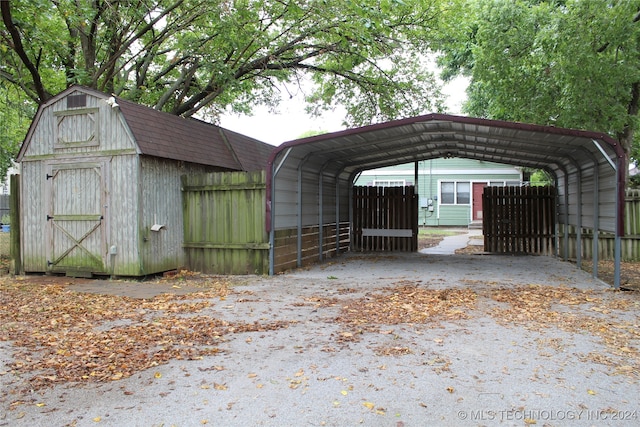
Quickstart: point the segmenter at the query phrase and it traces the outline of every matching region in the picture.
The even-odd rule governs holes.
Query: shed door
[[[103,212],[103,167],[99,164],[65,164],[63,165],[52,165],[47,175],[50,201],[50,211],[47,217],[49,236],[49,256],[48,263],[50,271],[63,272],[79,271],[92,272],[105,272]]]

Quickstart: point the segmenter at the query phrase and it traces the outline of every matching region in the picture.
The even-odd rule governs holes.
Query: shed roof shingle
[[[275,147],[260,141],[214,125],[193,118],[184,118],[159,111],[118,98],[117,102],[124,117],[140,148],[142,154],[214,166],[232,170],[250,170],[265,169],[269,154]]]

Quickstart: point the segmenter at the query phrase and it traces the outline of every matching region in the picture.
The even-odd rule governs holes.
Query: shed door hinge
[[[52,178],[55,176],[53,175],[46,174],[46,178],[47,180]]]
[[[47,220],[48,221],[52,219],[54,219],[54,217],[49,215],[46,216]]]

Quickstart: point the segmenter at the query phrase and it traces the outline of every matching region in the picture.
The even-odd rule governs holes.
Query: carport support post
[[[270,215],[270,221],[269,242],[270,246],[269,255],[269,275],[275,275],[275,192],[275,184],[276,176],[291,152],[291,147],[289,147],[283,156],[277,168],[275,164],[271,164],[271,199],[267,208]]]
[[[616,183],[616,192],[615,199],[616,209],[615,232],[614,262],[614,287],[617,291],[620,287],[621,271],[620,272],[621,262],[621,232],[624,230],[620,230],[620,221],[618,217],[620,213],[619,205],[625,200],[620,200],[620,189],[621,183],[617,176]],[[619,171],[623,164],[623,159],[618,156],[616,164],[616,172]]]
[[[324,230],[323,223],[323,190],[324,172],[322,169],[319,174],[319,183],[318,206],[318,211],[319,225],[318,223],[319,231],[319,262],[323,262],[323,228]]]
[[[564,261],[567,261],[569,257],[569,204],[569,185],[568,180],[569,178],[567,173],[565,171],[564,186],[564,207],[565,205],[564,214],[564,243],[565,241],[564,250],[564,256],[563,254]]]
[[[297,183],[297,246],[297,266],[300,267],[302,266],[302,208],[302,161],[298,168],[297,175],[298,182]]]
[[[582,269],[582,243],[581,239],[582,229],[582,187],[581,183],[582,179],[582,173],[580,167],[580,165],[576,165],[578,178],[577,183],[577,196],[578,200],[577,204],[576,233],[576,264],[578,269]]]
[[[336,179],[336,183],[335,190],[336,191],[335,198],[336,204],[335,208],[336,214],[336,231],[335,235],[336,241],[336,256],[340,255],[340,183],[338,179]]]
[[[599,182],[598,163],[596,160],[595,164],[594,179],[594,210],[593,219],[594,225],[593,229],[592,252],[592,260],[593,264],[592,269],[592,276],[596,278],[598,277],[598,272],[599,256],[598,252],[599,234],[599,215],[600,217],[599,208]]]
[[[275,176],[274,172],[275,168],[272,164],[271,189],[271,197],[269,209],[270,216],[269,245],[270,246],[269,253],[269,275],[273,276],[275,272],[275,260],[274,247],[275,239],[274,224],[275,224],[273,208],[274,204],[275,190],[274,191],[275,181]]]

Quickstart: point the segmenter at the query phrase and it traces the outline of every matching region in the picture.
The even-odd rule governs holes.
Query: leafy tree
[[[340,104],[346,109],[345,125],[359,125],[442,109],[443,104],[437,83],[421,60],[428,51],[429,41],[439,22],[441,0],[414,1],[410,0],[132,0],[0,0],[0,114],[4,128],[10,127],[12,131],[3,134],[1,172],[15,154],[28,124],[16,127],[15,114],[32,117],[36,107],[72,84],[81,84],[177,115],[199,117],[215,121],[222,111],[250,114],[253,107],[260,104],[276,108],[282,96],[294,91],[304,90],[311,114],[319,114]],[[314,83],[311,87],[301,81]]]
[[[620,141],[628,154],[638,159],[640,148],[636,135],[640,97],[640,4],[634,1],[601,0],[597,1],[566,0],[458,0],[455,14],[449,16],[450,25],[441,41],[440,64],[445,67],[444,78],[462,74],[471,77],[465,112],[477,116],[607,132]]]
[[[298,84],[303,74],[312,74],[315,85],[306,95],[315,112],[341,104],[346,107],[349,124],[363,124],[441,108],[440,96],[434,79],[417,58],[427,52],[429,37],[437,23],[439,0],[424,1],[380,0],[355,1],[349,0],[136,0],[125,2],[113,0],[17,0],[0,2],[4,28],[0,27],[0,78],[20,88],[29,99],[39,105],[70,84],[79,83],[178,115],[215,117],[225,108],[246,114],[257,104],[276,106],[281,97],[280,88]]]
[[[0,111],[0,182],[4,182],[8,169],[12,166],[12,160],[17,152],[21,141],[23,140],[35,111],[32,104],[24,100],[20,91],[5,82],[0,82],[0,105],[4,106]]]

